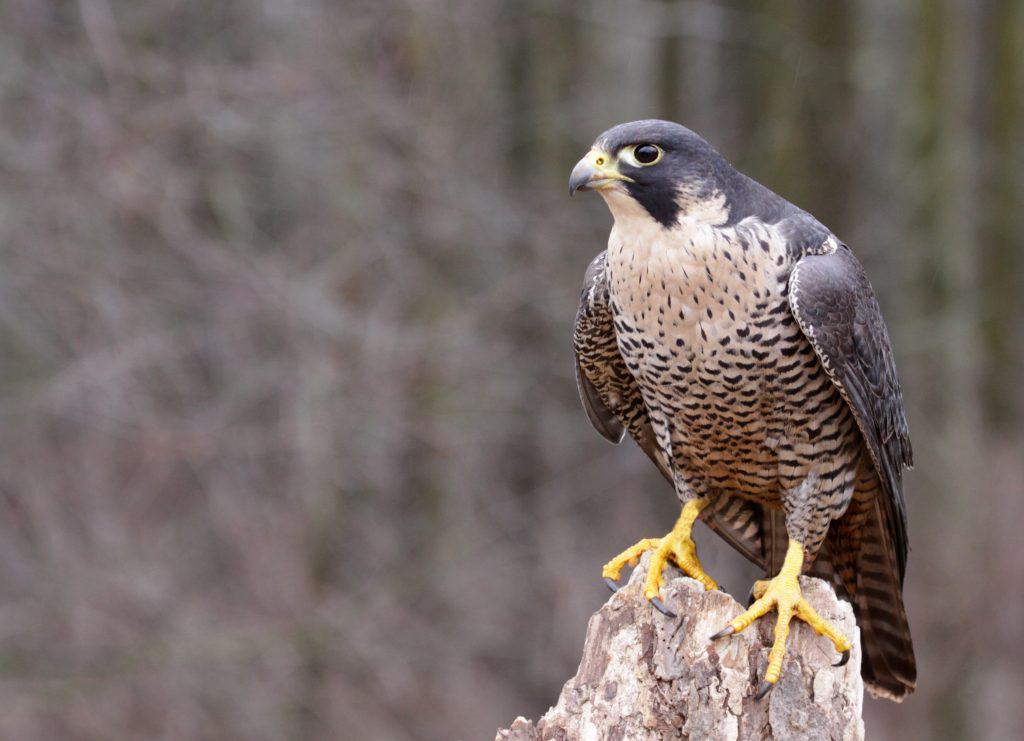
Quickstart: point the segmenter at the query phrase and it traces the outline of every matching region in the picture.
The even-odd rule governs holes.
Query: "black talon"
[[[731,625],[725,626],[725,628],[711,636],[709,640],[714,641],[729,635],[735,633],[735,629]]]
[[[842,652],[840,660],[835,664],[833,664],[833,667],[841,667],[845,665],[850,659],[851,652],[848,648],[848,650]]]
[[[774,685],[767,681],[762,681],[762,682],[754,696],[754,699],[759,701],[765,697]]]
[[[751,607],[756,600],[753,590],[752,586],[750,590],[749,589],[746,605],[748,609]]]
[[[621,588],[619,584],[614,580],[608,577],[604,577],[604,582],[613,593],[617,592]]]
[[[655,597],[650,599],[651,604],[660,612],[667,617],[671,618],[675,618],[677,615],[667,608],[658,597]]]

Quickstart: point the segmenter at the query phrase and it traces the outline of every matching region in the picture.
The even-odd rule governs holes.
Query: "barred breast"
[[[785,508],[789,535],[815,550],[832,519],[841,515],[849,502],[862,449],[852,416],[790,312],[786,286],[794,263],[783,239],[768,226],[750,219],[727,229],[695,221],[672,230],[634,222],[612,230],[608,253],[609,291],[619,351],[638,384],[661,448],[669,451],[678,492],[684,497],[730,494]]]

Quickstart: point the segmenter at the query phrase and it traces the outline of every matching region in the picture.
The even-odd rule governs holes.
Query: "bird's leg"
[[[842,657],[837,666],[845,665],[851,649],[851,642],[822,618],[802,596],[798,578],[804,561],[804,549],[801,543],[791,539],[783,565],[778,575],[771,579],[756,582],[752,591],[755,600],[746,611],[733,620],[721,631],[712,636],[711,641],[741,631],[774,608],[778,614],[767,670],[756,696],[760,700],[780,678],[791,619],[795,616],[807,623],[820,635],[828,637]]]
[[[701,582],[707,590],[716,589],[718,585],[704,570],[696,554],[696,548],[691,536],[692,527],[700,513],[709,503],[708,498],[697,498],[686,502],[672,531],[662,538],[647,538],[628,548],[606,564],[603,569],[603,576],[611,588],[616,589],[622,570],[627,564],[636,565],[641,555],[648,550],[653,551],[649,565],[644,588],[644,595],[663,613],[675,617],[662,604],[659,597],[662,571],[667,560],[671,560],[689,576]]]

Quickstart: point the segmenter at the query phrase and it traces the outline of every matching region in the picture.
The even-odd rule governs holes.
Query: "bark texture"
[[[589,621],[582,660],[576,676],[566,683],[557,702],[537,723],[521,717],[497,734],[496,741],[707,738],[722,739],[863,739],[863,686],[860,675],[861,645],[850,604],[838,600],[829,584],[814,578],[800,577],[804,596],[826,618],[853,640],[851,660],[841,668],[831,666],[839,659],[830,642],[799,621],[793,620],[782,678],[764,700],[752,698],[766,665],[775,621],[774,611],[742,633],[712,642],[707,639],[744,609],[728,593],[704,591],[699,583],[669,569],[661,591],[667,606],[679,616],[673,619],[659,614],[641,595],[646,559],[628,581]]]

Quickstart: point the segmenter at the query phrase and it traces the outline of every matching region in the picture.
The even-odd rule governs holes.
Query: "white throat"
[[[659,227],[661,226],[650,216],[647,210],[621,187],[612,187],[598,191],[606,203],[616,223],[623,221],[632,224],[646,220]]]
[[[684,189],[679,191],[676,201],[680,208],[677,226],[669,228],[720,227],[728,222],[729,212],[725,195],[720,192],[704,197]],[[612,187],[599,191],[606,203],[616,222],[628,222],[632,225],[640,226],[647,221],[661,227],[640,203],[636,200],[622,187]]]
[[[677,201],[681,207],[677,222],[669,228],[654,219],[646,209],[626,191],[620,188],[608,188],[600,192],[613,216],[614,222],[610,237],[609,247],[629,250],[639,257],[649,255],[652,251],[672,247],[679,248],[694,257],[719,239],[724,225],[728,220],[728,211],[724,194],[716,193],[712,197],[698,198],[684,191],[679,194]]]

